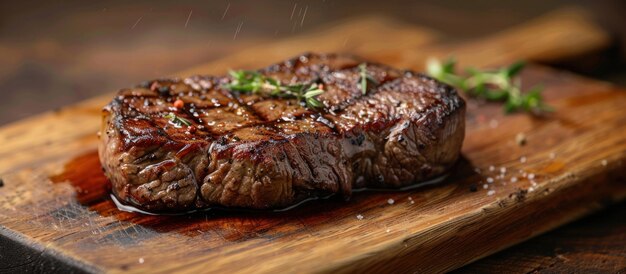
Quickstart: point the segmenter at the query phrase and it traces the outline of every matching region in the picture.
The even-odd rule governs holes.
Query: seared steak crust
[[[426,76],[409,71],[401,71],[379,64],[367,63],[367,72],[377,81],[369,84],[367,94],[362,94],[358,65],[364,61],[352,56],[305,54],[258,71],[285,84],[306,83],[321,83],[326,91],[317,98],[326,106],[322,109],[308,109],[294,99],[280,99],[229,91],[221,87],[232,80],[227,77],[196,76],[184,79],[167,79],[150,81],[134,88],[121,90],[104,110],[99,155],[106,174],[111,181],[113,194],[124,202],[148,211],[177,210],[181,211],[212,206],[234,207],[259,209],[284,207],[314,195],[337,193],[349,197],[353,188],[370,187],[401,187],[440,175],[457,160],[464,136],[464,121],[465,103],[452,88]],[[190,121],[192,125],[177,125],[164,116],[171,112]],[[181,99],[185,106],[178,110],[172,104]]]

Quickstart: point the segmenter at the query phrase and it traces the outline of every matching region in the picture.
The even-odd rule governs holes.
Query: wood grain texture
[[[394,66],[422,70],[427,59],[432,57],[445,58],[453,56],[461,63],[481,67],[497,65],[519,59],[540,62],[551,62],[569,59],[588,53],[605,49],[610,46],[611,36],[589,19],[589,15],[579,8],[571,7],[557,10],[523,24],[486,37],[460,43],[448,42],[435,31],[402,23],[383,17],[365,17],[358,19],[352,19],[336,26],[329,25],[304,36],[288,39],[272,44],[262,45],[252,50],[239,52],[217,61],[195,67],[177,74],[181,77],[199,73],[222,74],[225,68],[256,68],[265,65],[269,62],[302,53],[304,49],[317,52],[343,52],[365,56],[372,60],[393,64]]]
[[[626,203],[622,203],[602,212],[567,225],[516,246],[483,259],[454,271],[455,274],[466,273],[615,273],[624,273],[626,269],[626,247],[623,242],[626,237]]]
[[[524,85],[544,84],[548,102],[557,108],[555,114],[541,120],[522,114],[503,116],[500,105],[483,103],[472,100],[468,102],[467,133],[462,159],[443,184],[402,192],[357,193],[349,203],[333,199],[312,202],[286,213],[211,212],[186,216],[146,216],[118,211],[106,195],[106,181],[99,170],[95,150],[102,106],[111,99],[106,96],[12,124],[0,130],[0,176],[5,184],[0,189],[0,235],[28,244],[85,271],[136,272],[233,272],[345,272],[360,271],[431,272],[451,270],[541,233],[626,197],[626,113],[626,91],[610,85],[533,65],[523,76]],[[228,68],[263,66],[308,49],[324,51],[349,51],[397,66],[419,69],[422,63],[417,61],[435,51],[436,34],[413,29],[384,19],[364,19],[359,22],[340,26],[325,32],[260,48],[255,53],[245,52],[181,74],[222,73]],[[471,64],[476,66],[510,62],[521,57],[539,61],[542,57],[529,50],[492,59],[487,55]],[[495,53],[502,45],[494,38],[480,48]],[[506,175],[483,189],[488,177],[495,178],[504,166]],[[527,145],[519,147],[514,140],[518,132],[526,135]],[[606,42],[602,34],[585,36],[580,37],[601,37],[592,44],[599,48]],[[343,48],[345,37],[350,32],[355,48]],[[561,41],[552,41],[542,47],[563,48]],[[460,52],[459,59],[464,60],[473,52]],[[70,168],[70,174],[59,177],[65,166]],[[533,173],[536,186],[527,177]],[[324,45],[314,41],[334,41]],[[592,26],[582,30],[595,32]],[[424,47],[424,54],[415,52]]]

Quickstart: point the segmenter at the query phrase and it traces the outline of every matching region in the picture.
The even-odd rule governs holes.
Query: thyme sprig
[[[534,113],[540,113],[548,111],[552,111],[552,108],[544,103],[541,93],[543,88],[536,86],[524,92],[521,90],[521,82],[518,75],[525,66],[525,62],[517,62],[509,66],[494,70],[486,70],[482,71],[472,68],[468,69],[466,75],[459,75],[455,73],[455,68],[456,62],[451,58],[442,63],[438,60],[434,59],[429,60],[427,64],[427,73],[431,76],[441,81],[458,88],[466,92],[472,96],[485,99],[491,101],[504,101],[504,112],[509,113],[522,110]]]
[[[232,78],[231,83],[223,85],[223,87],[232,91],[236,91],[255,94],[262,94],[282,98],[294,98],[303,103],[310,108],[319,108],[325,106],[316,97],[324,93],[325,92],[320,85],[314,83],[312,84],[304,84],[284,85],[279,81],[273,78],[265,76],[258,72],[245,70],[232,70],[228,72]]]
[[[170,122],[171,123],[177,127],[182,127],[182,125],[189,126],[193,125],[192,124],[190,121],[184,118],[180,117],[175,114],[171,112],[167,114],[162,117],[167,118],[168,118]]]
[[[362,62],[359,66],[360,78],[360,85],[362,93],[364,96],[367,92],[367,85],[368,81],[373,82],[371,83],[377,84],[377,80],[372,77],[367,71],[367,64]]]

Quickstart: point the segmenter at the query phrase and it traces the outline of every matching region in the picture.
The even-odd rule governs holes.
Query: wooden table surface
[[[144,79],[167,74],[193,64],[199,60],[206,61],[268,41],[267,32],[274,32],[277,38],[304,32],[325,19],[320,14],[329,7],[304,3],[276,4],[290,24],[269,31],[267,26],[257,26],[250,20],[252,12],[242,4],[223,2],[204,11],[191,4],[180,6],[175,11],[165,10],[162,4],[129,6],[120,5],[87,7],[76,5],[41,7],[52,13],[45,18],[59,19],[61,15],[72,15],[61,23],[51,24],[49,33],[34,29],[41,27],[43,11],[38,9],[24,14],[32,16],[26,21],[13,13],[0,21],[0,30],[4,34],[0,40],[0,60],[5,66],[0,67],[0,86],[10,98],[2,101],[0,122],[6,123],[32,113],[44,110],[50,106],[61,106]],[[522,272],[562,270],[582,271],[597,271],[624,270],[626,238],[624,233],[626,224],[625,205],[621,204],[597,215],[579,221],[474,263],[457,271],[464,272]],[[104,29],[91,18],[116,11],[117,20],[106,27],[111,32],[124,28],[125,32],[114,33],[131,42],[104,41],[95,34],[78,37],[62,33],[83,33],[91,28]],[[176,40],[162,41],[149,31],[163,26],[151,27],[160,15],[169,20],[182,19],[180,29],[166,29]],[[428,7],[446,15],[457,15],[459,21],[475,15],[476,11],[460,11],[447,6],[441,7],[431,3]],[[199,36],[208,29],[197,26],[205,22],[202,15],[217,17],[208,21],[216,26],[211,35]],[[181,46],[185,53],[171,57],[166,55],[175,46]],[[514,14],[513,18],[519,20],[532,16],[532,12],[522,11]],[[501,18],[494,24],[501,27],[512,24],[510,20]],[[343,10],[341,4],[334,4],[331,15],[335,16]],[[0,10],[9,12],[20,11],[19,5]],[[483,31],[490,28],[482,21],[475,26]],[[196,35],[193,39],[179,33],[181,28],[189,30],[188,36]],[[22,40],[15,38],[18,31],[28,32]],[[470,35],[481,35],[480,30],[469,29]],[[159,64],[155,67],[146,68],[143,63]],[[298,21],[288,17],[292,10]],[[142,39],[134,39],[132,35],[139,35]],[[81,52],[74,57],[72,51]],[[133,62],[123,62],[131,57]],[[622,78],[610,78],[620,82]],[[486,15],[492,20],[495,15]],[[432,18],[426,20],[437,21]]]

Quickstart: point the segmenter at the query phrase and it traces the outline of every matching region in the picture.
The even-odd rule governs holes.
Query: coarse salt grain
[[[518,181],[518,178],[517,177],[513,177],[509,180],[513,183],[514,183]]]
[[[522,163],[525,163],[527,160],[528,159],[524,156],[523,155],[520,159],[521,164]]]
[[[489,125],[491,128],[495,128],[498,127],[498,123],[499,124],[497,120],[493,119],[491,121],[490,119]]]
[[[504,174],[506,173],[506,167],[501,167],[500,170],[501,173]]]
[[[516,143],[520,146],[524,146],[526,143],[526,136],[522,133],[518,133],[515,137],[515,139]]]
[[[487,189],[489,187],[488,184],[484,184],[483,187],[485,189]]]
[[[386,233],[389,233],[390,231],[390,229],[388,227],[386,230]]]
[[[395,203],[396,202],[392,199],[388,199],[387,203],[391,205]]]
[[[359,220],[363,220],[364,218],[364,216],[360,214],[359,214],[355,217]]]
[[[492,164],[489,168],[489,171],[494,171],[495,169],[495,168]]]
[[[495,190],[490,190],[487,192],[487,196],[488,194],[490,196],[495,194]]]
[[[527,176],[529,180],[533,180],[535,178],[535,174],[531,173],[529,174],[527,175],[529,176]]]
[[[551,159],[555,159],[556,157],[556,153],[552,152],[552,154],[551,152],[549,156],[550,158]]]
[[[607,166],[608,165],[608,161],[605,159],[601,161],[601,163],[603,166]]]
[[[489,177],[485,180],[489,183],[493,183],[494,181],[494,179],[490,177]]]
[[[141,265],[142,264],[144,263],[144,258],[139,258],[138,261]]]
[[[480,168],[475,168],[474,171],[479,174],[481,173],[481,172]]]

